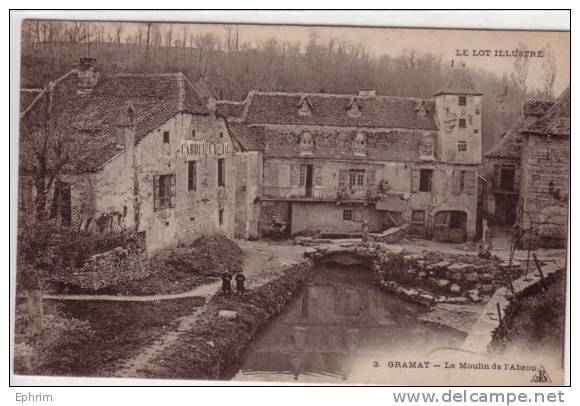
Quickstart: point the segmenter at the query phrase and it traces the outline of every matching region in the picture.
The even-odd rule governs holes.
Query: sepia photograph
[[[19,26],[19,90],[9,101],[19,107],[16,132],[10,134],[17,187],[17,227],[11,242],[16,244],[11,373],[18,377],[69,377],[155,380],[218,381],[225,385],[237,383],[430,386],[560,386],[566,381],[565,357],[568,268],[570,173],[570,31],[464,29],[227,23],[183,21],[147,21],[125,12],[118,20],[75,19],[62,12],[62,19],[24,18]]]

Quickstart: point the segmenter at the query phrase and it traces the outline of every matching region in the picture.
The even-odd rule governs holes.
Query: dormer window
[[[353,143],[353,152],[355,156],[362,156],[362,157],[366,156],[367,146],[367,142],[365,134],[361,132],[358,132],[355,137]]]
[[[300,139],[300,155],[311,155],[313,152],[314,143],[312,134],[309,132],[305,132],[301,134]]]
[[[418,118],[422,118],[427,116],[428,112],[428,109],[425,102],[423,101],[421,101],[417,103],[415,107],[415,111]]]
[[[361,110],[355,99],[353,99],[347,107],[347,114],[351,117],[356,118],[361,116],[362,114]]]
[[[304,97],[302,97],[298,105],[298,115],[301,116],[307,116],[311,115],[312,105],[309,100],[305,95]]]
[[[421,141],[420,145],[419,146],[420,158],[423,159],[430,160],[434,159],[434,141],[432,137],[430,136],[425,136]]]

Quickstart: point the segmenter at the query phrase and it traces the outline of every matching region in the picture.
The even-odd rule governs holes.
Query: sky
[[[237,25],[240,41],[255,43],[272,37],[282,41],[300,41],[303,46],[307,43],[311,30],[316,29],[323,44],[331,38],[365,44],[367,49],[373,56],[388,55],[397,56],[408,50],[414,50],[419,53],[429,53],[441,56],[445,63],[451,63],[451,59],[464,64],[471,68],[486,70],[501,76],[505,73],[510,74],[513,69],[514,58],[508,57],[494,56],[496,50],[509,51],[519,49],[523,43],[530,50],[538,51],[544,49],[548,43],[553,51],[556,60],[557,70],[554,91],[556,95],[563,91],[570,83],[570,32],[528,31],[459,30],[438,29],[337,27],[325,26],[256,25],[243,25]],[[543,58],[529,58],[528,88],[542,88]],[[187,31],[193,34],[211,32],[223,38],[227,36],[227,24],[200,24],[186,23]],[[126,23],[123,34],[125,38],[136,33],[138,23]],[[472,56],[473,50],[491,50],[491,56]],[[174,23],[174,35],[181,35],[184,24]],[[169,24],[165,23],[159,25],[162,32],[169,28]],[[465,49],[469,56],[457,57],[458,49],[461,54]]]

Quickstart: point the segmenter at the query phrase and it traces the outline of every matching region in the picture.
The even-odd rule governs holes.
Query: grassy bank
[[[40,336],[32,340],[16,325],[15,373],[22,374],[69,376],[106,376],[115,369],[116,363],[129,358],[167,329],[172,328],[177,318],[191,313],[194,308],[204,304],[204,298],[186,298],[149,303],[135,302],[73,301],[44,301],[44,327]],[[17,307],[17,321],[21,309]]]
[[[308,276],[312,267],[310,263],[303,263],[289,268],[279,277],[265,284],[247,292],[244,296],[225,296],[217,293],[204,308],[194,329],[180,336],[172,346],[163,351],[155,361],[144,370],[140,371],[141,376],[152,378],[207,379],[219,379],[230,363],[234,361],[260,330],[274,317],[281,313]],[[220,310],[229,310],[237,313],[236,319],[227,319],[219,316]]]
[[[565,272],[557,272],[546,278],[545,291],[541,289],[541,284],[534,285],[513,300],[506,312],[503,325],[496,330],[491,345],[491,349],[497,352],[501,352],[516,348],[532,352],[540,352],[561,353],[564,340],[564,326],[566,302],[565,289]]]

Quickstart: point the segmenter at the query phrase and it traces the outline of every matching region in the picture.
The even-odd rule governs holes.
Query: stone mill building
[[[478,192],[478,171],[482,155],[481,94],[476,89],[466,69],[461,67],[450,70],[446,83],[431,99],[383,96],[370,89],[354,94],[296,93],[251,91],[243,102],[218,101],[217,110],[226,117],[233,137],[239,141],[241,151],[254,151],[262,161],[262,179],[253,201],[259,201],[257,233],[263,237],[319,232],[326,233],[360,232],[363,221],[368,222],[370,231],[375,232],[410,222],[410,234],[442,241],[460,242],[472,239],[476,231]]]

